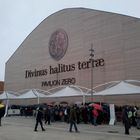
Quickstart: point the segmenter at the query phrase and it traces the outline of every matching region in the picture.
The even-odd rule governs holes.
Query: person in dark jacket
[[[2,104],[2,102],[0,102],[0,127],[1,125],[1,120],[5,113],[5,106],[6,105]]]
[[[128,112],[129,110],[127,105],[126,108],[125,106],[122,113],[122,117],[125,129],[125,134],[128,135],[129,135],[130,123],[130,121],[128,117]]]
[[[49,105],[47,109],[46,107],[45,114],[45,123],[46,125],[48,121],[48,125],[50,125],[51,119],[51,110]]]
[[[45,131],[45,128],[44,130],[42,121],[43,117],[43,108],[41,107],[39,107],[36,118],[36,123],[34,131],[37,131],[38,123],[40,123],[42,130],[43,131]]]
[[[70,124],[69,132],[72,132],[72,128],[74,124],[75,132],[79,132],[76,124],[77,117],[76,114],[76,109],[74,105],[70,108],[70,114],[69,118]]]
[[[136,123],[137,129],[140,129],[140,109],[138,109],[136,113]]]

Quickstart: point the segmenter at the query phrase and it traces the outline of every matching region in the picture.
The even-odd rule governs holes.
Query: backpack
[[[133,114],[132,115],[132,111],[129,111],[128,114],[128,118],[131,118]]]

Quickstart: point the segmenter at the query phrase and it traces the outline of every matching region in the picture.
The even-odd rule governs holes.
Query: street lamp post
[[[91,65],[91,103],[93,100],[93,61],[94,53],[93,44],[91,44],[91,49],[89,50],[90,52],[90,60],[89,58]]]

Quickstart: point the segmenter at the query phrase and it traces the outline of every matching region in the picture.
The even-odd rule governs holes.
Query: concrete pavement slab
[[[90,124],[79,124],[78,127],[80,131],[80,133],[74,133],[76,132],[70,133],[69,132],[69,124],[62,122],[55,122],[50,125],[44,125],[46,131],[42,132],[40,126],[38,128],[38,132],[34,132],[35,120],[35,118],[31,117],[24,117],[18,116],[14,116],[12,117],[7,117],[2,119],[2,125],[0,128],[0,140],[46,140],[44,139],[53,140],[86,140],[84,139],[93,140],[140,140],[140,130],[139,130],[134,127],[132,127],[130,131],[130,135],[124,135],[124,128],[121,124],[119,125],[112,126],[106,125],[100,125],[96,126],[96,127]]]

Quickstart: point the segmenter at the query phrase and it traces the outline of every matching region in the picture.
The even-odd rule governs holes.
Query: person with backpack
[[[123,122],[125,129],[125,134],[128,135],[129,135],[129,130],[131,126],[130,123],[130,117],[129,119],[130,115],[129,117],[130,113],[129,115],[129,110],[128,106],[127,106],[123,108],[122,117]]]

